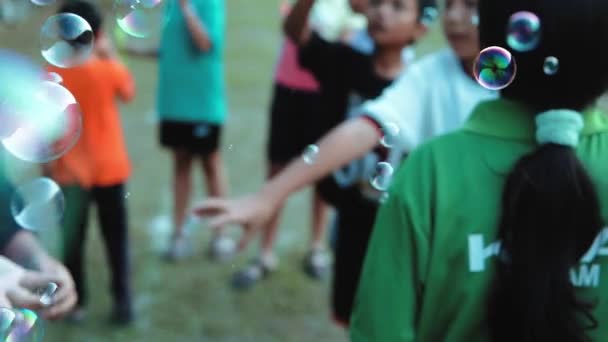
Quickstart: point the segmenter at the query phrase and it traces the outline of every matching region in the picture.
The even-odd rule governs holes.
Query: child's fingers
[[[231,214],[227,213],[223,213],[225,214],[219,215],[209,222],[209,227],[214,230],[217,230],[228,224],[234,223],[238,223]]]
[[[40,296],[22,287],[17,287],[12,289],[7,293],[7,297],[14,306],[33,310],[37,310],[43,308],[44,306],[40,300]]]
[[[10,301],[6,295],[4,294],[2,295],[0,295],[0,308],[12,308],[12,305]]]
[[[77,296],[73,295],[69,295],[59,299],[58,297],[56,302],[52,306],[48,308],[43,312],[43,316],[45,319],[52,320],[58,319],[64,316],[71,311],[76,304],[77,300]]]
[[[211,198],[203,201],[193,208],[193,213],[200,216],[213,216],[218,215],[226,211],[227,205],[228,205],[226,200],[218,198]]]
[[[27,271],[20,280],[19,284],[25,288],[32,289],[40,288],[44,288],[49,284],[47,283],[53,282],[58,283],[59,281],[57,278],[51,275],[43,274],[43,273]]]

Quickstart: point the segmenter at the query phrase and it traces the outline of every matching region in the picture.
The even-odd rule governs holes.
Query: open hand
[[[258,193],[259,194],[249,195],[234,199],[225,199],[213,198],[205,200],[198,204],[193,210],[196,215],[203,217],[214,217],[210,222],[211,229],[217,229],[227,224],[240,224],[244,230],[243,236],[239,244],[239,250],[243,250],[254,236],[256,232],[269,223],[281,205],[269,196]]]

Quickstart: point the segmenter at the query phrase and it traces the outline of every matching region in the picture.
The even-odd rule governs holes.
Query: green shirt
[[[204,25],[211,40],[212,48],[206,52],[201,52],[197,49],[188,29],[178,1],[172,1],[165,9],[165,17],[159,53],[158,109],[161,120],[185,122],[205,122],[215,124],[223,124],[226,119],[227,111],[225,88],[223,55],[225,26],[225,8],[223,0],[190,0],[194,11]]]
[[[352,318],[351,337],[353,341],[391,342],[396,341],[444,341],[466,342],[489,341],[484,312],[486,297],[500,245],[496,240],[500,201],[506,176],[519,158],[536,148],[534,116],[518,104],[504,100],[497,100],[480,104],[461,130],[435,139],[414,151],[395,177],[388,200],[380,209],[366,259]],[[600,327],[590,333],[594,341],[606,340],[608,325],[604,319],[608,316],[608,229],[604,229],[580,265],[571,271],[572,281],[579,291],[601,299],[593,315],[601,320]],[[591,111],[584,114],[585,126],[576,152],[595,183],[601,203],[604,221],[608,219],[608,118],[598,111]]]

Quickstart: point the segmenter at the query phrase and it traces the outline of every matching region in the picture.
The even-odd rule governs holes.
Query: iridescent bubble
[[[41,291],[40,292],[40,301],[44,306],[48,306],[52,304],[54,300],[54,295],[58,288],[57,284],[53,282],[50,282],[50,283],[46,285],[48,286]]]
[[[0,308],[0,341],[5,341],[6,337],[9,335],[16,317],[16,315],[12,309],[6,308]]]
[[[317,159],[319,151],[319,149],[317,145],[311,144],[306,147],[304,152],[303,153],[302,157],[305,163],[311,165],[315,163]]]
[[[44,163],[59,158],[74,146],[80,136],[82,126],[80,109],[73,95],[64,87],[56,83],[48,81],[41,81],[36,92],[28,96],[31,104],[27,111],[19,112],[14,115],[18,128],[9,136],[1,140],[2,144],[6,150],[19,159],[31,162]]]
[[[544,73],[551,76],[556,74],[559,70],[559,61],[556,57],[552,56],[550,56],[545,59],[544,63],[543,68]]]
[[[154,28],[158,25],[157,16],[162,6],[161,5],[162,0],[115,0],[114,9],[117,24],[125,33],[138,38],[144,38],[149,36],[154,32]]]
[[[42,26],[40,36],[41,53],[47,62],[53,65],[64,68],[68,68],[76,66],[85,62],[89,59],[93,50],[94,34],[91,27],[88,22],[78,15],[70,13],[60,13],[49,17]]]
[[[395,143],[395,142],[399,135],[400,130],[398,125],[394,123],[390,122],[383,127],[383,132],[384,134],[380,141],[381,145],[388,148],[392,148]]]
[[[438,16],[438,11],[435,7],[429,6],[425,7],[424,6],[421,22],[423,25],[428,26],[432,25],[436,20]]]
[[[372,187],[379,191],[386,191],[391,183],[394,170],[391,164],[386,162],[381,162],[376,165],[376,168],[371,180]]]
[[[59,84],[61,84],[63,83],[63,79],[60,75],[55,72],[49,72],[47,75],[46,80],[52,82]]]
[[[540,41],[541,37],[541,24],[539,18],[534,13],[525,11],[514,13],[509,19],[507,35],[507,44],[513,49],[519,52],[526,52],[535,49]]]
[[[60,223],[65,207],[65,201],[64,196],[60,188],[55,182],[48,178],[41,177],[19,186],[11,199],[10,207],[12,216],[19,225],[26,229],[36,231],[42,231],[50,229]]]
[[[51,4],[55,2],[55,0],[31,0],[32,3],[39,6],[45,6]]]
[[[481,51],[474,64],[474,75],[478,83],[485,88],[493,90],[500,90],[510,85],[513,81],[515,77],[517,68],[515,60],[509,51],[503,48],[495,46],[491,46]]]
[[[12,80],[9,82],[0,82],[0,123],[0,140],[12,135],[18,129],[19,125],[18,118],[24,113],[34,113],[39,110],[32,101],[32,94],[37,91],[44,71],[28,57],[16,53],[10,50],[0,49],[0,79],[5,80]]]
[[[27,309],[17,309],[14,310],[16,317],[11,330],[5,341],[8,342],[37,342],[42,340],[44,333],[42,321],[35,312]]]

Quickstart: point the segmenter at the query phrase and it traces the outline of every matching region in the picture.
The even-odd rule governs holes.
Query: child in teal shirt
[[[224,196],[227,192],[227,183],[220,153],[218,149],[222,128],[226,120],[227,112],[224,73],[224,54],[225,8],[223,0],[176,0],[169,3],[166,8],[166,17],[159,52],[159,69],[158,112],[160,116],[160,144],[172,151],[174,162],[174,234],[167,256],[174,260],[185,256],[187,248],[183,228],[192,188],[191,179],[192,162],[196,159],[202,160],[208,193],[213,197]],[[212,256],[220,258],[230,253],[230,246],[225,237],[217,235],[212,242],[211,249]]]
[[[608,55],[604,42],[608,39],[608,2],[596,0],[562,0],[522,1],[482,0],[480,4],[480,34],[482,45],[507,47],[506,28],[510,16],[519,11],[530,11],[541,19],[542,38],[537,48],[525,53],[512,52],[518,67],[515,81],[501,93],[504,99],[479,104],[461,131],[438,138],[414,151],[398,173],[391,187],[389,199],[380,209],[368,251],[355,305],[351,328],[351,341],[604,341],[608,335],[608,303],[605,297],[608,290],[608,229],[604,228],[608,219],[608,120],[604,114],[589,108],[608,87],[608,70],[599,68],[591,75],[580,71],[590,55],[603,61]],[[542,71],[549,55],[559,59],[558,73]]]

